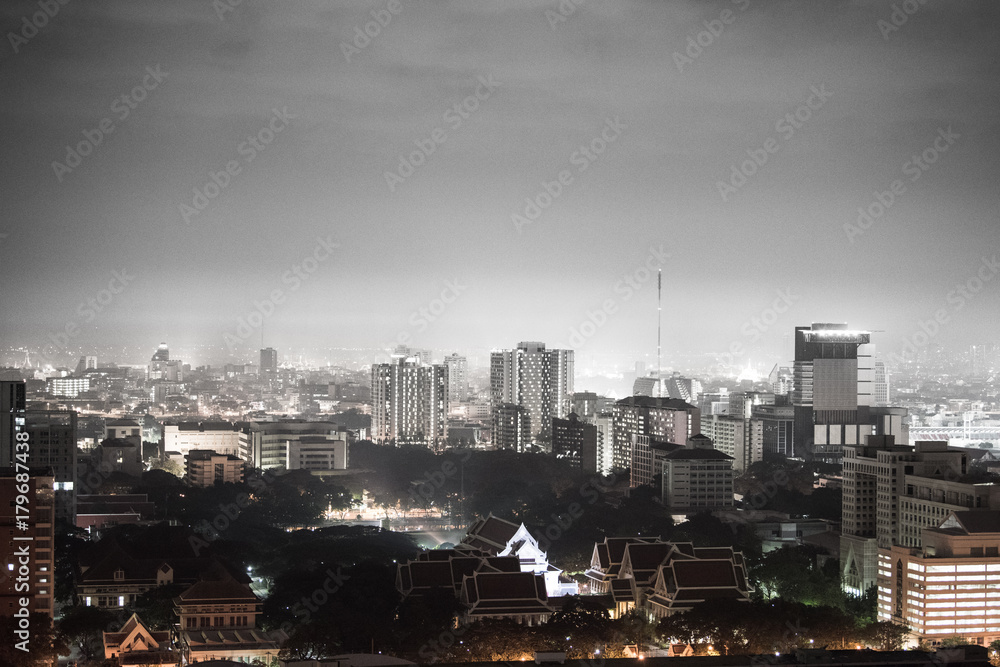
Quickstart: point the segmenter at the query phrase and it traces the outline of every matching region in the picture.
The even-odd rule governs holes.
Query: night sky
[[[623,2],[616,0],[465,2],[261,2],[250,0],[51,3],[49,18],[38,1],[0,4],[0,62],[2,347],[40,346],[72,324],[66,357],[89,346],[120,344],[149,350],[142,363],[162,340],[177,348],[215,347],[192,363],[255,359],[262,320],[266,344],[286,351],[310,346],[387,348],[399,340],[448,352],[482,350],[532,340],[577,348],[578,367],[656,356],[656,267],[663,269],[665,363],[741,345],[734,362],[793,355],[788,338],[795,326],[827,320],[876,330],[879,348],[890,352],[937,316],[936,344],[996,342],[1000,300],[998,160],[1000,153],[1000,7],[994,2]],[[877,215],[859,224],[859,206]]]

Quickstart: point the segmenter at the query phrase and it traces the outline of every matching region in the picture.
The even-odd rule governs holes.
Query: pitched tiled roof
[[[491,514],[486,518],[478,521],[469,528],[467,538],[462,541],[475,547],[477,541],[485,545],[505,547],[521,526],[499,518]]]
[[[473,575],[465,578],[462,588],[462,599],[469,608],[470,616],[509,615],[507,616],[551,614],[555,608],[549,604],[543,576],[527,572],[477,572]]]
[[[238,582],[230,577],[216,580],[200,580],[184,591],[179,597],[175,599],[175,603],[180,605],[189,604],[199,604],[207,601],[244,602],[257,603],[258,599],[247,584]]]
[[[737,586],[734,564],[729,560],[687,560],[672,563],[676,585],[681,588],[696,588]]]

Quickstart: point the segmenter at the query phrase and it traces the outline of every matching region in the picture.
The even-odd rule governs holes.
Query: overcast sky
[[[777,350],[795,325],[831,320],[882,331],[875,339],[888,352],[938,314],[937,343],[997,341],[1000,277],[948,294],[975,277],[994,278],[999,247],[1000,7],[991,1],[951,3],[884,2],[630,2],[599,0],[552,2],[262,2],[251,0],[55,3],[54,17],[44,16],[38,2],[3,2],[0,72],[2,339],[3,346],[41,345],[50,334],[78,324],[68,348],[110,343],[144,346],[215,345],[235,359],[252,358],[260,341],[258,303],[268,344],[286,350],[296,346],[385,347],[405,335],[418,347],[465,350],[512,346],[522,339],[576,347],[579,361],[615,354],[625,363],[656,350],[655,278],[642,267],[663,267],[665,356],[740,348],[740,358]],[[884,214],[859,227],[859,206],[878,212]],[[924,153],[934,164],[910,162]]]

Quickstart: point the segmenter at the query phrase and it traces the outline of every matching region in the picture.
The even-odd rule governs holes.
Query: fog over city
[[[732,2],[663,2],[345,3],[200,1],[58,3],[39,19],[35,2],[6,2],[0,10],[8,45],[0,65],[2,131],[8,159],[2,163],[3,362],[14,365],[51,344],[53,361],[67,365],[90,350],[138,364],[163,340],[194,364],[252,360],[261,343],[316,361],[383,354],[399,342],[486,359],[486,351],[531,339],[577,350],[577,367],[607,373],[656,360],[656,271],[663,271],[663,359],[680,370],[728,361],[733,368],[790,360],[793,326],[827,320],[872,329],[879,350],[898,351],[931,323],[930,345],[961,346],[989,341],[1000,311],[997,271],[998,9],[991,3]]]

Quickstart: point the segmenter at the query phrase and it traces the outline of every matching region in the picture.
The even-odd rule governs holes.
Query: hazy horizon
[[[283,351],[325,348],[388,348],[398,343],[459,352],[512,347],[524,339],[577,350],[577,368],[656,358],[656,269],[663,269],[663,366],[729,351],[734,364],[790,360],[793,327],[831,321],[875,331],[879,351],[899,351],[904,340],[955,347],[997,341],[1000,307],[998,197],[1000,46],[995,38],[1000,10],[994,3],[931,4],[880,2],[509,2],[504,4],[304,1],[296,4],[186,0],[168,3],[67,3],[33,32],[27,27],[41,5],[31,0],[3,3],[0,114],[8,157],[0,167],[0,271],[4,286],[1,346],[42,348],[68,331],[66,349],[150,348],[165,340],[174,349],[219,347],[219,359],[253,360],[264,332],[264,344]],[[859,207],[881,214],[859,222]]]

